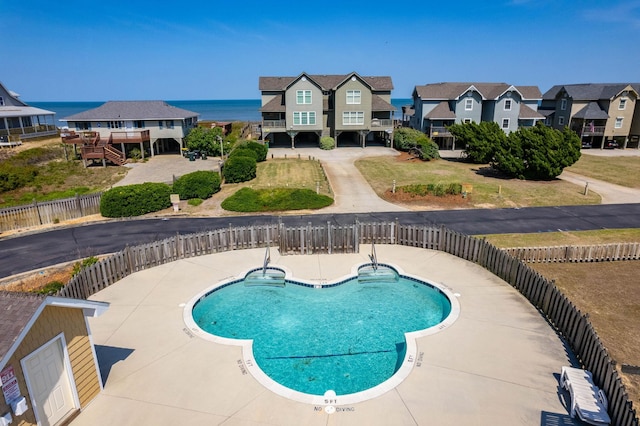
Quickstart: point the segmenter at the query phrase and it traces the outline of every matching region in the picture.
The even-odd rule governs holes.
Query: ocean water
[[[199,120],[202,121],[214,120],[219,121],[261,121],[260,99],[248,99],[246,100],[179,100],[167,101],[170,105],[200,114]],[[100,101],[87,101],[85,102],[27,102],[31,106],[55,112],[57,121],[77,113],[98,107],[104,103]],[[401,106],[410,104],[413,100],[405,98],[392,99],[392,105],[396,108],[395,119],[401,118]],[[66,125],[64,121],[59,121],[60,126]]]

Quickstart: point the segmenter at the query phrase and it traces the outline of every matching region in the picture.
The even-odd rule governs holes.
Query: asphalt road
[[[503,233],[525,233],[630,228],[640,228],[640,204],[610,204],[586,206],[565,206],[511,209],[488,209],[409,212],[384,212],[351,214],[266,216],[242,216],[218,218],[183,218],[128,220],[117,222],[91,224],[10,238],[0,240],[0,278],[90,256],[116,252],[128,245],[137,245],[170,237],[179,234],[189,234],[231,226],[247,226],[255,224],[276,223],[280,220],[287,226],[300,226],[309,224],[349,224],[355,221],[368,222],[396,220],[403,224],[442,225],[459,232],[472,235],[479,235]]]

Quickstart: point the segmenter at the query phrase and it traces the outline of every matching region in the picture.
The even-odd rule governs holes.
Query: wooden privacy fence
[[[440,227],[402,225],[397,222],[357,223],[349,225],[331,225],[287,227],[281,224],[226,228],[195,234],[181,235],[147,244],[126,248],[81,271],[57,295],[84,299],[132,273],[180,259],[225,251],[274,246],[278,246],[281,254],[342,253],[359,252],[360,243],[395,244],[443,251],[480,265],[510,284],[528,299],[549,321],[568,343],[585,368],[593,373],[594,381],[605,393],[609,401],[609,413],[615,426],[639,426],[638,418],[612,360],[593,327],[587,314],[582,314],[553,283],[542,276],[521,260],[485,241]]]
[[[100,205],[101,193],[95,193],[86,195],[77,195],[74,197],[46,202],[38,202],[34,201],[32,204],[0,209],[0,231],[5,231],[18,229],[33,226],[55,223],[80,217],[100,213]]]
[[[562,246],[540,247],[514,248],[502,249],[507,253],[527,263],[552,263],[575,262],[595,262],[625,260],[640,260],[640,243],[616,243],[614,244],[606,244],[582,246]]]

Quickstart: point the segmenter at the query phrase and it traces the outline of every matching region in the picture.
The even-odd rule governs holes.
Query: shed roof
[[[518,118],[521,119],[544,119],[546,116],[537,111],[531,108],[525,104],[520,104],[520,109]]]
[[[608,119],[609,115],[601,108],[597,102],[594,101],[589,103],[575,114],[573,118],[585,119],[589,120],[604,119]]]
[[[447,101],[442,101],[433,109],[425,115],[425,118],[432,120],[437,119],[443,119],[450,120],[456,118],[455,112],[451,110]]]
[[[167,119],[182,119],[199,116],[198,113],[178,108],[169,104],[164,101],[109,101],[98,107],[88,110],[63,118],[62,121],[85,121],[134,120]]]
[[[0,117],[17,117],[36,116],[55,115],[55,112],[50,111],[34,107],[28,106],[20,107],[22,106],[0,106]]]
[[[98,316],[108,308],[108,303],[41,295],[30,293],[0,291],[0,370],[4,367],[43,309],[47,306],[57,306],[83,309],[84,316]]]

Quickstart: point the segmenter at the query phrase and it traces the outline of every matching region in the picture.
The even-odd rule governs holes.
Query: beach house
[[[86,318],[100,315],[108,309],[108,303],[51,296],[0,291],[0,383],[3,395],[0,399],[0,420],[0,424],[51,425],[66,422],[91,402],[102,390],[102,381],[95,350]]]
[[[64,137],[65,142],[82,146],[82,156],[84,160],[95,159],[108,160],[117,164],[122,164],[126,156],[134,149],[139,149],[141,156],[170,152],[180,152],[184,145],[184,138],[189,130],[197,126],[199,114],[175,107],[163,101],[109,101],[98,107],[63,118],[68,124],[69,134]]]
[[[359,146],[364,147],[370,145],[391,146],[393,130],[393,117],[395,109],[391,104],[392,81],[390,77],[368,77],[353,73],[342,75],[314,75],[303,73],[295,77],[259,77],[259,88],[261,92],[262,138],[269,141],[272,146],[318,146],[321,137],[326,136],[334,137],[337,146]]]
[[[533,126],[546,118],[538,112],[538,104],[542,97],[540,90],[537,86],[516,86],[505,83],[473,83],[443,82],[430,84],[415,86],[412,96],[414,113],[410,122],[410,127],[420,130],[425,133],[435,141],[441,149],[455,149],[455,140],[452,134],[448,131],[447,126],[454,124],[487,121],[496,122],[507,134],[521,127]]]
[[[20,100],[18,94],[9,90],[0,82],[0,147],[9,147],[21,144],[23,140],[45,136],[58,135],[58,130],[55,124],[55,112],[33,107]]]
[[[583,147],[606,148],[604,147],[638,148],[640,137],[640,108],[637,107],[640,90],[640,84],[627,83],[604,84],[600,83],[556,85],[543,94],[540,110],[547,116],[546,124],[555,128],[561,129],[567,126],[578,134],[582,140]]]

